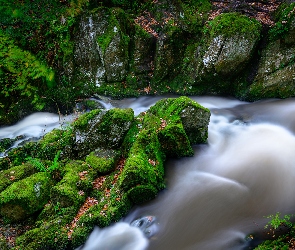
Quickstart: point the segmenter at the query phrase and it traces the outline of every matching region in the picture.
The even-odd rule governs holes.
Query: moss
[[[129,156],[126,161],[122,174],[119,178],[119,185],[121,190],[127,191],[134,187],[138,185],[143,185],[148,184],[152,185],[156,188],[163,188],[163,160],[164,156],[161,152],[161,147],[158,140],[157,136],[155,132],[151,130],[143,130],[138,134],[137,138],[129,152]]]
[[[290,29],[291,24],[293,19],[294,19],[294,13],[295,3],[289,4],[288,4],[282,3],[278,9],[277,8],[275,19],[276,23],[269,31],[269,40],[271,41],[275,41],[275,40],[284,38],[287,34]]]
[[[77,208],[84,202],[85,196],[84,192],[87,192],[92,186],[92,182],[94,179],[94,173],[90,167],[86,164],[80,161],[75,161],[68,163],[65,167],[63,171],[63,178],[56,186],[52,187],[50,196],[53,203],[56,204],[60,204],[61,207],[66,207],[73,206]]]
[[[62,250],[66,249],[69,244],[68,237],[68,231],[64,224],[63,224],[61,219],[56,219],[48,222],[44,222],[42,226],[28,231],[24,234],[17,238],[15,250],[43,250],[48,249]]]
[[[99,149],[94,152],[91,152],[86,158],[86,162],[99,174],[105,174],[109,173],[114,170],[114,169],[119,158],[119,154],[117,151],[111,150],[107,150]]]
[[[25,178],[35,173],[37,171],[36,170],[32,164],[27,163],[22,165],[13,167],[7,170],[0,171],[0,181],[1,179],[0,188],[0,192],[1,192],[10,185],[15,182]]]
[[[8,169],[11,165],[10,166],[11,161],[10,161],[9,157],[2,157],[4,158],[0,158],[0,171]]]
[[[207,0],[203,1],[197,0],[193,0],[195,1],[180,1],[179,0],[182,11],[182,15],[181,17],[182,21],[188,26],[184,28],[191,33],[198,33],[203,25],[204,20],[206,20],[208,14],[212,7],[212,6],[211,2]]]
[[[99,109],[95,109],[80,116],[79,117],[76,121],[73,122],[72,126],[76,129],[83,130],[81,131],[87,130],[89,126],[88,125],[92,120],[96,119],[98,115],[103,111]]]
[[[127,193],[128,196],[131,201],[135,204],[141,204],[147,201],[151,200],[155,198],[158,192],[158,190],[154,187],[151,185],[139,185],[135,187],[130,189]]]
[[[11,164],[12,164],[15,166],[20,165],[25,162],[27,157],[32,156],[30,157],[34,157],[37,155],[38,147],[38,143],[36,142],[29,142],[27,143],[21,147],[13,148],[15,149],[10,150],[8,154],[8,158]]]
[[[120,33],[121,40],[123,44],[128,45],[129,41],[129,37],[122,32],[118,21],[116,15],[121,14],[121,16],[123,11],[120,11],[120,9],[112,9],[110,12],[108,8],[107,10],[108,14],[108,27],[106,31],[96,39],[98,44],[101,48],[104,54],[105,52],[112,40],[115,35],[117,35],[117,32],[121,32]]]
[[[136,89],[132,88],[130,84],[127,84],[126,86],[126,82],[109,82],[105,83],[102,83],[100,87],[96,90],[97,93],[101,95],[109,96],[115,99],[121,99],[127,97],[137,97],[141,94],[140,93],[136,87]],[[132,85],[133,87],[133,82]]]
[[[9,148],[13,145],[14,140],[9,138],[4,138],[0,140],[0,152],[3,152]]]
[[[174,157],[192,156],[194,153],[187,135],[186,134],[182,124],[180,122],[179,124],[167,125],[164,129],[160,130],[159,135],[158,133],[159,140],[164,152],[167,156]]]
[[[53,160],[56,155],[59,151],[63,151],[63,156],[65,157],[67,153],[67,148],[71,148],[73,146],[74,140],[74,135],[71,127],[69,127],[64,130],[59,129],[55,129],[45,135],[38,143],[38,148],[37,157],[40,158],[49,160]]]
[[[209,32],[210,37],[216,37],[220,35],[227,37],[231,37],[237,34],[243,35],[246,37],[259,37],[261,28],[261,24],[256,20],[248,17],[239,13],[224,13],[220,15],[219,15],[211,21],[209,22],[207,27],[203,28],[205,33]]]
[[[48,202],[49,198],[50,189],[53,184],[53,182],[49,177],[47,173],[41,172],[32,175],[26,178],[12,184],[0,194],[0,214],[4,217],[12,221],[16,221],[21,220],[34,213],[42,209],[44,205]]]

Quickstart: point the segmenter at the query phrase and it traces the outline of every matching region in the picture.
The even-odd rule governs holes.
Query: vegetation
[[[95,225],[103,227],[122,218],[135,204],[140,204],[154,198],[165,186],[164,173],[164,162],[167,155],[179,157],[194,154],[190,142],[197,143],[197,137],[189,136],[185,132],[197,131],[201,136],[199,142],[205,142],[207,138],[206,130],[209,122],[210,112],[187,97],[167,99],[158,103],[154,107],[135,118],[131,109],[94,110],[81,116],[71,124],[62,130],[55,129],[47,134],[39,142],[26,144],[9,152],[7,158],[10,163],[6,170],[0,171],[0,177],[2,181],[0,185],[0,214],[7,222],[21,221],[29,217],[34,221],[34,226],[17,239],[15,249],[27,250],[32,249],[57,249],[76,248],[84,242]],[[178,146],[173,151],[169,152],[170,148],[169,143]],[[188,121],[188,116],[194,118]]]
[[[246,16],[239,13],[225,13],[218,16],[211,21],[208,22],[208,29],[209,30],[205,29],[205,32],[209,31],[211,37],[215,37],[219,35],[222,35],[226,37],[230,37],[236,34],[247,34],[251,36],[256,37],[260,35],[261,24],[256,20],[255,19],[251,19]]]
[[[272,41],[282,38],[287,34],[290,29],[291,24],[293,19],[294,19],[294,12],[295,4],[293,3],[291,4],[282,4],[276,13],[276,22],[275,26],[270,29],[269,34],[269,39]]]
[[[295,246],[295,226],[291,221],[291,217],[294,215],[287,215],[281,216],[280,212],[275,214],[275,215],[266,216],[271,220],[266,224],[265,229],[269,230],[268,235],[269,233],[270,238],[274,238],[273,239],[264,241],[264,242],[254,249],[261,250],[279,249],[286,250],[293,249]]]

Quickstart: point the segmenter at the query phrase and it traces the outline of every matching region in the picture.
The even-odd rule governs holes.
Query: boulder
[[[295,58],[294,54],[295,48],[295,18],[293,12],[294,5],[285,7],[282,12],[277,23],[269,32],[270,41],[262,51],[257,73],[253,83],[250,85],[249,92],[249,99],[254,100],[265,98],[287,98],[295,95]]]
[[[111,82],[115,82],[122,81],[126,78],[128,62],[128,56],[129,36],[123,31],[119,22],[120,11],[113,10],[105,8],[100,8],[95,11],[85,13],[81,18],[79,22],[77,31],[74,35],[75,38],[74,47],[73,63],[68,65],[74,65],[72,70],[67,70],[73,74],[74,74],[73,81],[78,82],[82,84],[86,83],[85,88],[92,86],[99,86],[106,81]]]
[[[253,53],[260,38],[261,24],[257,21],[246,16],[236,13],[225,13],[218,16],[210,22],[204,29],[205,39],[205,43],[199,45],[194,53],[195,57],[193,61],[196,60],[197,62],[196,76],[197,82],[214,80],[218,82],[226,79],[227,78],[232,78],[236,76],[245,69],[245,67],[252,57]]]
[[[39,172],[19,181],[12,184],[0,193],[0,214],[4,217],[11,221],[19,221],[25,219],[29,216],[38,211],[42,209],[44,205],[48,202],[49,198],[50,190],[54,183],[48,174],[44,172]]]
[[[106,111],[94,110],[80,117],[78,121],[74,123],[75,142],[74,149],[79,157],[85,156],[97,148],[118,149],[121,145],[123,141],[125,136],[129,129],[134,119],[134,113],[132,109],[121,109],[116,108]]]

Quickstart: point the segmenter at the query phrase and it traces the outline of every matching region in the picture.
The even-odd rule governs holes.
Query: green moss
[[[42,226],[28,231],[24,234],[17,238],[16,245],[15,249],[24,250],[38,250],[51,249],[62,250],[66,249],[69,244],[66,225],[63,223],[61,219],[57,219],[48,222],[44,222]]]
[[[44,205],[48,202],[49,198],[50,189],[53,184],[53,182],[49,177],[47,173],[40,172],[32,175],[31,176],[16,182],[12,184],[0,194],[0,214],[4,217],[12,221],[16,221],[21,220],[34,213],[42,209]]]
[[[209,30],[209,33],[210,37],[216,37],[220,35],[227,37],[232,37],[232,36],[237,34],[244,35],[247,37],[259,37],[261,28],[261,24],[256,20],[248,17],[239,13],[224,13],[220,15],[219,15],[214,19],[207,24],[209,25],[205,27],[204,31],[206,34]]]
[[[45,135],[38,143],[38,150],[37,157],[40,158],[49,160],[53,160],[56,155],[57,155],[59,151],[63,151],[63,152],[66,157],[66,148],[70,147],[70,149],[73,145],[74,141],[74,136],[73,131],[71,127],[69,127],[64,130],[59,129],[55,129]]]
[[[135,204],[141,204],[147,201],[151,200],[155,198],[158,192],[158,190],[151,185],[139,185],[135,187],[130,189],[127,193],[128,196],[131,201]]]
[[[124,82],[108,82],[106,83],[102,83],[100,87],[98,88],[96,92],[101,95],[109,96],[115,99],[121,99],[127,97],[137,97],[141,94],[140,93],[136,87],[136,89],[131,87]]]
[[[61,207],[66,207],[73,206],[77,208],[84,202],[85,198],[85,193],[92,187],[92,183],[94,179],[94,173],[90,167],[86,164],[80,161],[75,161],[68,163],[65,167],[63,171],[63,178],[56,186],[52,187],[50,196],[53,203],[58,204],[59,203]]]
[[[282,3],[276,12],[276,23],[269,31],[269,40],[272,41],[283,38],[288,32],[290,28],[291,23],[294,18],[294,13],[295,3],[290,4],[290,5]]]
[[[184,28],[191,33],[199,33],[203,25],[204,20],[206,20],[209,12],[211,10],[212,6],[211,2],[207,0],[203,1],[197,0],[193,0],[195,1],[180,1],[179,0],[182,11],[181,16],[182,21],[188,26]]]
[[[119,185],[121,190],[127,191],[134,187],[138,185],[144,185],[148,184],[153,185],[157,190],[157,188],[161,189],[163,186],[163,160],[164,156],[161,151],[160,145],[155,131],[149,130],[143,130],[138,134],[137,138],[129,152],[129,156],[126,161],[124,169],[119,179]]]
[[[114,170],[114,169],[119,158],[119,154],[117,151],[111,150],[107,150],[99,149],[94,152],[91,152],[86,158],[86,162],[99,174],[105,174],[109,173]]]
[[[0,152],[3,152],[9,148],[13,145],[14,140],[9,138],[4,138],[0,140]]]
[[[129,37],[125,34],[122,32],[120,24],[116,17],[122,15],[123,11],[119,9],[112,9],[111,11],[107,10],[108,14],[108,27],[106,31],[101,35],[97,38],[97,42],[101,49],[104,54],[106,50],[113,39],[113,38],[119,31],[121,42],[123,47],[128,46],[129,41]],[[126,20],[126,16],[124,14],[124,16]]]
[[[7,170],[0,171],[0,181],[1,179],[0,188],[0,192],[1,192],[11,184],[15,182],[25,178],[35,173],[37,171],[36,170],[32,164],[27,163],[22,165],[13,167]]]
[[[9,151],[8,155],[7,159],[8,158],[11,164],[15,166],[20,165],[25,162],[26,162],[26,158],[32,156],[30,157],[35,157],[37,154],[38,147],[38,143],[36,142],[29,142],[24,145],[25,146],[15,148]]]
[[[180,122],[179,124],[167,125],[164,129],[160,130],[158,135],[160,143],[162,147],[164,152],[167,156],[174,157],[193,156],[194,153],[187,135],[186,134],[182,124]]]

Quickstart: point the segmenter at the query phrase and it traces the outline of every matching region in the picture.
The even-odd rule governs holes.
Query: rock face
[[[86,88],[93,88],[94,92],[119,97],[126,95],[134,95],[169,92],[189,94],[214,94],[229,93],[234,94],[237,88],[233,83],[247,77],[247,71],[256,52],[262,29],[262,25],[254,19],[238,13],[225,13],[218,16],[204,25],[205,13],[198,12],[192,16],[190,9],[197,7],[192,4],[172,4],[166,5],[162,0],[152,12],[146,12],[134,19],[130,19],[123,10],[99,8],[94,11],[83,14],[80,20],[75,36],[75,46],[73,63],[67,63],[74,66],[69,77],[75,82],[80,82]],[[245,93],[249,90],[243,86],[242,92]],[[206,2],[197,8],[205,8]],[[191,40],[184,40],[187,35]]]
[[[224,77],[232,78],[245,69],[245,67],[252,57],[256,45],[257,45],[260,35],[261,26],[257,21],[236,13],[225,13],[227,14],[222,14],[215,18],[210,25],[208,33],[209,32],[208,42],[205,44],[204,53],[199,63],[199,68],[198,72],[201,78],[206,79],[213,75],[217,78]]]
[[[262,97],[267,98],[273,97],[284,98],[294,96],[295,92],[295,65],[294,67],[295,58],[294,54],[295,50],[295,19],[293,13],[294,4],[284,10],[279,17],[279,23],[269,31],[272,41],[263,50],[257,74],[253,83],[250,87],[250,96],[254,99],[258,99]]]
[[[126,78],[128,62],[128,51],[129,37],[121,31],[121,26],[116,16],[120,14],[103,8],[97,11],[85,14],[81,17],[75,38],[73,61],[70,65],[74,65],[72,70],[67,72],[71,73],[70,77],[74,80],[85,84],[85,88],[88,85],[100,86],[100,82],[119,82],[125,80]]]
[[[163,99],[148,110],[134,117],[133,110],[116,108],[106,111],[98,109],[89,112],[82,115],[70,125],[62,130],[56,129],[47,134],[39,142],[29,142],[21,147],[12,149],[4,159],[8,163],[1,166],[6,169],[0,171],[0,215],[8,221],[21,221],[34,215],[35,224],[34,229],[28,231],[21,236],[17,238],[16,246],[22,249],[60,249],[75,248],[84,243],[88,235],[96,224],[101,227],[107,226],[112,222],[117,221],[129,211],[133,205],[142,203],[155,198],[159,191],[165,188],[165,181],[164,164],[166,157],[180,157],[193,155],[192,144],[201,143],[206,143],[208,135],[208,125],[210,117],[210,111],[187,97]]]

